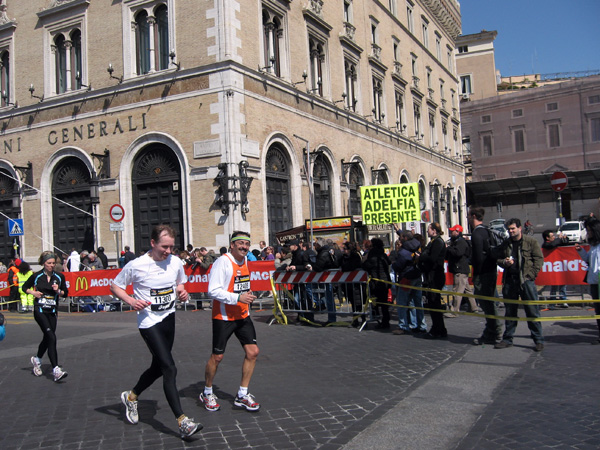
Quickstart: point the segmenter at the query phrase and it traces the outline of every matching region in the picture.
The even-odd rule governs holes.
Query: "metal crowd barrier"
[[[362,329],[368,320],[374,320],[368,295],[368,287],[369,275],[363,270],[357,270],[349,272],[342,272],[338,269],[321,272],[297,271],[288,272],[282,271],[275,271],[272,276],[274,307],[274,317],[270,324],[276,321],[281,324],[288,324],[288,314],[293,313],[297,314],[299,321],[318,326],[323,324],[315,322],[314,314],[333,314],[344,317],[352,317],[353,321],[363,318]],[[348,321],[339,322],[333,323],[327,322],[327,326],[336,325],[348,326]]]

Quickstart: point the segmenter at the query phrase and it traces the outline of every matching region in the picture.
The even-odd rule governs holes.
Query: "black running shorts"
[[[244,319],[232,321],[228,321],[213,319],[213,354],[224,354],[227,343],[232,334],[235,334],[242,346],[246,345],[257,344],[255,328],[250,317],[249,316]]]

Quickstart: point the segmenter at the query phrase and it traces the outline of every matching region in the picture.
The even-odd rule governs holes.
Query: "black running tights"
[[[56,342],[57,342],[55,333],[57,324],[57,314],[40,312],[37,306],[34,310],[34,318],[43,333],[43,339],[39,345],[37,355],[38,358],[42,358],[47,350],[51,364],[54,369],[58,364],[57,349]]]
[[[166,398],[176,418],[180,417],[183,413],[176,385],[176,381],[177,369],[171,353],[174,341],[175,329],[175,314],[171,313],[161,322],[149,328],[139,330],[152,355],[152,362],[150,367],[141,375],[137,384],[133,389],[134,394],[139,395],[159,378],[163,376],[163,387]]]

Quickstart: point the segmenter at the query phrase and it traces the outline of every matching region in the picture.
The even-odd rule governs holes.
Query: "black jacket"
[[[373,247],[369,252],[366,260],[362,264],[362,268],[366,270],[371,277],[383,280],[389,281],[390,279],[389,271],[390,261],[383,248],[379,248]]]
[[[307,267],[305,267],[307,263],[305,255],[305,254],[306,253],[299,249],[295,250],[297,251],[292,251],[292,257],[291,261],[290,266],[295,266],[297,271],[305,271]]]
[[[403,242],[392,265],[398,281],[406,277],[411,279],[418,278],[419,274],[418,269],[414,263],[413,254],[418,251],[420,247],[420,243],[418,239],[414,238],[413,239]],[[406,276],[409,274],[410,272],[410,276]]]
[[[448,268],[450,273],[457,274],[470,274],[469,259],[471,255],[471,248],[466,240],[460,234],[457,238],[452,238],[446,250],[446,257],[448,261]]]
[[[343,254],[340,264],[341,270],[345,272],[356,270],[361,268],[362,261],[359,252],[353,251],[349,254]]]
[[[321,272],[325,270],[334,269],[338,267],[333,250],[330,250],[329,246],[325,245],[319,249],[315,262],[312,265],[313,271],[317,272]]]
[[[437,289],[442,289],[445,283],[444,262],[445,261],[446,245],[443,239],[439,236],[438,236],[431,240],[421,254],[418,263],[419,267],[423,273],[425,283],[430,287]]]
[[[490,233],[487,227],[479,224],[472,232],[471,236],[472,250],[471,262],[473,269],[473,275],[493,273],[497,273],[497,268],[496,259],[489,256],[490,250]]]

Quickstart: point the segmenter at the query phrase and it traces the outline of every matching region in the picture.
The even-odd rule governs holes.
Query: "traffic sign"
[[[557,171],[552,174],[551,179],[551,185],[552,189],[556,192],[560,192],[564,190],[568,185],[568,179],[567,175],[563,172]]]
[[[118,223],[110,223],[109,225],[110,231],[124,231],[124,223],[120,222],[116,222]]]
[[[24,235],[24,230],[23,219],[8,219],[9,235],[10,236],[20,236]]]
[[[115,204],[113,205],[112,205],[109,212],[110,214],[111,219],[116,222],[121,222],[123,219],[125,214],[124,209],[120,204]]]

